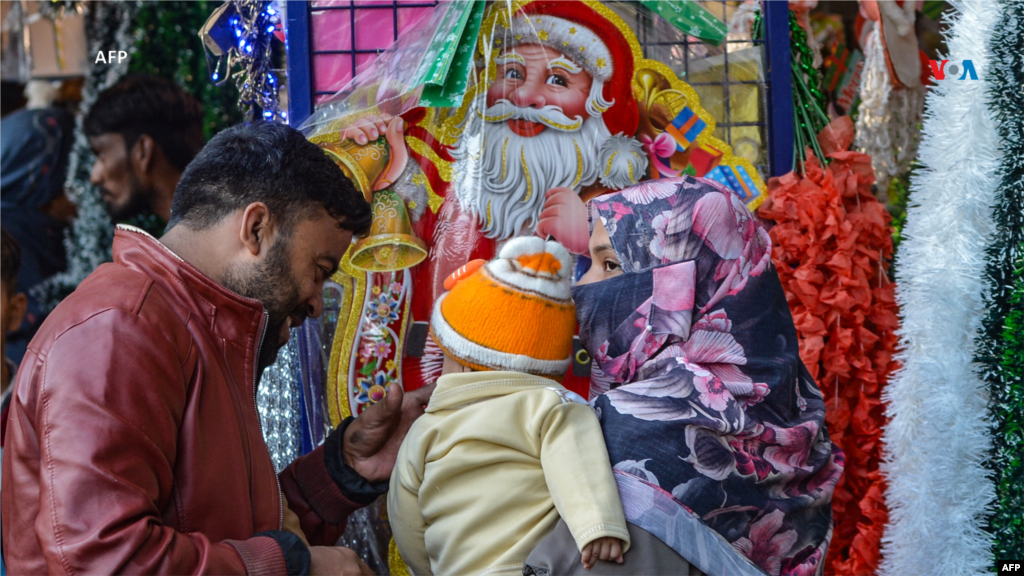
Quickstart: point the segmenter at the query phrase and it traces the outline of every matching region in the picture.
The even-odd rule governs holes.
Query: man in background
[[[102,198],[112,219],[116,222],[123,222],[149,211],[165,222],[169,221],[174,190],[185,168],[203,146],[202,108],[198,101],[171,80],[143,75],[133,75],[125,78],[101,93],[86,115],[83,126],[96,159],[90,174],[91,183],[101,189]]]

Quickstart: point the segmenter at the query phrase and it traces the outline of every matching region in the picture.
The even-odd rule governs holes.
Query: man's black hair
[[[120,133],[124,139],[126,151],[130,150],[142,134],[149,135],[161,149],[170,164],[182,171],[203,146],[203,112],[200,103],[171,80],[144,75],[133,75],[125,78],[101,93],[86,115],[83,126],[85,134],[90,137],[110,133]]]
[[[17,277],[21,263],[21,252],[17,243],[11,235],[5,230],[0,230],[0,276],[9,295],[13,295],[16,290]]]
[[[168,229],[180,223],[191,229],[200,230],[215,224],[227,215],[254,202],[263,202],[282,223],[292,223],[298,218],[312,215],[321,206],[345,228],[360,237],[368,232],[371,220],[370,206],[348,177],[319,147],[309,141],[297,130],[282,124],[262,122],[254,124],[234,126],[219,133],[207,144],[185,170],[175,189]]]

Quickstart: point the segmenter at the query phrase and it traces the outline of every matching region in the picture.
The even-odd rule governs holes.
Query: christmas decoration
[[[920,79],[921,69],[913,26],[916,2],[908,0],[900,8],[893,2],[879,2],[872,20],[864,25],[861,41],[865,56],[859,95],[861,102],[858,108],[856,145],[859,150],[871,156],[876,176],[878,191],[883,195],[888,191],[890,179],[905,173],[917,155],[920,118],[924,100],[925,88]],[[898,59],[900,66],[892,71],[890,65]],[[894,72],[903,72],[902,76],[894,76]]]
[[[423,39],[435,38],[436,16],[421,21],[422,28],[409,30],[358,75],[332,102],[320,107],[300,128],[361,183],[367,200],[403,201],[405,210],[374,211],[387,219],[380,238],[416,236],[422,243],[414,242],[427,257],[419,264],[399,258],[384,271],[359,258],[358,248],[373,248],[373,261],[385,263],[398,253],[368,240],[353,248],[335,281],[344,288],[327,380],[328,408],[335,423],[379,398],[389,379],[399,377],[407,392],[432,381],[441,358],[440,349],[410,327],[428,320],[445,278],[469,260],[493,258],[498,242],[517,236],[534,234],[551,190],[568,188],[585,200],[651,177],[688,173],[703,176],[720,166],[739,168],[720,175],[731,186],[735,185],[750,210],[762,203],[766,186],[752,164],[715,136],[715,116],[704,107],[697,91],[662,62],[646,58],[630,23],[641,22],[642,6],[625,7],[629,19],[600,2],[538,0],[531,2],[491,2],[482,22],[467,93],[459,105],[448,108],[419,108],[413,94],[415,71],[442,56]],[[515,103],[494,101],[495,87],[516,79],[505,71],[524,64],[544,63],[531,73],[547,73],[550,58],[540,53],[558,53],[567,65],[558,74],[576,74],[590,82],[590,89],[559,103],[566,108],[529,120]],[[405,130],[385,129],[386,155],[376,141],[357,142],[355,135],[365,114],[401,115]],[[585,393],[590,384],[584,377],[569,374],[562,383]],[[543,97],[549,85],[528,83],[524,92]],[[557,239],[564,230],[546,230]],[[729,77],[736,79],[736,69],[730,64]],[[411,354],[401,354],[407,340]],[[405,231],[406,213],[412,232]]]
[[[928,91],[919,161],[922,166],[911,183],[911,196],[896,268],[897,298],[902,316],[898,361],[901,365],[882,394],[889,420],[884,429],[884,471],[887,481],[886,500],[890,518],[885,530],[879,574],[886,576],[985,573],[991,572],[991,538],[984,532],[985,512],[993,500],[994,488],[984,464],[991,442],[987,413],[987,387],[978,375],[973,342],[984,314],[983,287],[984,249],[993,231],[992,214],[1000,157],[988,81],[990,58],[987,43],[1001,12],[990,3],[954,2],[947,35],[949,53],[973,61],[981,81],[942,81]]]
[[[808,43],[808,34],[800,24],[796,15],[790,11],[789,18],[792,70],[794,118],[794,147],[793,170],[803,174],[805,161],[807,157],[806,150],[811,149],[822,165],[828,162],[818,143],[817,136],[830,122],[826,110],[826,100],[822,89],[822,75],[814,64],[815,55]],[[753,22],[753,39],[764,39],[763,21],[759,13]]]
[[[270,0],[234,0],[215,11],[203,29],[204,46],[217,57],[211,68],[211,79],[218,87],[226,84],[229,78],[234,78],[239,95],[238,106],[248,122],[258,119],[274,121],[287,121],[287,113],[279,109],[279,96],[280,80],[273,69],[273,53],[275,33],[280,28],[281,16]],[[224,37],[216,32],[225,28],[231,32]]]
[[[996,471],[996,508],[990,523],[990,529],[994,534],[993,552],[997,559],[1020,556],[1024,547],[1024,258],[1018,260],[1013,291],[1008,299],[1010,311],[1006,318],[1001,337],[1001,367],[1002,387],[993,393],[995,446],[992,466]],[[1024,254],[1024,243],[1017,246],[1018,254]]]
[[[200,40],[192,33],[201,28],[212,7],[219,3],[211,0],[191,0],[165,1],[158,2],[146,2],[142,4],[134,23],[134,50],[129,66],[129,73],[140,73],[171,78],[202,103],[204,117],[204,135],[207,140],[222,129],[240,122],[243,118],[238,109],[238,90],[234,85],[220,86],[213,85],[202,71],[207,70],[207,59]]]
[[[989,528],[993,536],[993,551],[996,559],[1024,557],[1024,385],[1021,368],[1024,361],[1023,340],[1021,336],[1022,316],[1021,272],[1024,237],[1024,94],[1020,91],[1024,82],[1024,3],[1007,2],[989,43],[992,55],[988,76],[1002,155],[993,213],[995,229],[986,251],[987,262],[984,279],[988,285],[986,304],[987,312],[976,340],[977,356],[981,374],[989,386],[994,450],[989,465],[995,481],[996,501]]]
[[[256,404],[266,445],[276,470],[280,472],[302,453],[301,407],[300,403],[301,357],[298,342],[298,333],[301,328],[291,329],[291,335],[286,345],[279,350],[275,363],[265,369],[259,381],[256,399]]]
[[[814,62],[815,55],[808,43],[808,35],[799,23],[796,15],[790,11],[790,21],[794,105],[795,117],[794,144],[795,148],[794,161],[802,173],[804,169],[803,164],[807,157],[806,147],[810,146],[821,163],[828,163],[815,137],[830,123],[825,107],[825,96],[821,91],[822,77]]]
[[[887,276],[888,262],[893,254],[888,212],[870,191],[874,181],[870,156],[845,150],[852,142],[851,132],[837,128],[832,132],[845,134],[845,139],[837,143],[821,140],[830,165],[824,169],[809,151],[803,178],[794,173],[769,181],[769,200],[759,209],[760,216],[778,223],[770,231],[773,247],[772,256],[789,302],[800,340],[800,356],[824,393],[830,439],[845,452],[846,468],[833,496],[833,534],[825,564],[826,573],[856,575],[873,573],[878,566],[880,541],[887,514],[883,497],[884,481],[878,467],[881,460],[881,427],[884,420],[880,394],[896,364],[892,359],[896,343],[897,314],[894,285]]]

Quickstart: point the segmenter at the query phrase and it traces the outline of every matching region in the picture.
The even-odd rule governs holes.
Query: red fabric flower
[[[826,417],[832,440],[845,452],[846,469],[833,495],[834,533],[825,564],[825,574],[856,575],[875,573],[880,559],[880,540],[888,514],[884,500],[884,481],[879,469],[884,411],[880,398],[882,388],[896,365],[893,359],[898,321],[894,284],[886,276],[893,249],[889,214],[870,191],[874,178],[869,155],[843,150],[843,141],[829,145],[831,164],[823,170],[809,150],[804,177],[792,173],[769,180],[769,196],[758,215],[776,223],[770,232],[773,243],[773,257],[799,334],[801,358],[822,389],[827,407]]]

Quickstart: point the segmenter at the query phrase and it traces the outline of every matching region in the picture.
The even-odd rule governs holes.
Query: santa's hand
[[[397,383],[392,383],[385,398],[365,410],[346,428],[343,440],[342,452],[344,461],[369,482],[379,482],[389,479],[395,464],[399,448],[414,420],[424,413],[424,406],[428,403],[436,383],[405,394]]]
[[[398,179],[404,170],[408,161],[408,153],[404,139],[405,121],[399,116],[394,116],[387,123],[385,135],[390,148],[390,164],[387,172],[382,174],[374,186],[374,190],[381,190],[390,186]]]
[[[549,189],[545,195],[545,202],[544,207],[539,217],[536,234],[542,238],[553,237],[570,251],[576,254],[587,254],[589,249],[589,229],[586,205],[576,192],[570,188],[564,187]]]
[[[371,115],[361,118],[355,122],[355,124],[343,130],[340,135],[341,140],[352,140],[358,144],[363,145],[377,139],[387,131],[387,124],[393,117],[388,114],[383,114],[379,116],[375,115]]]

